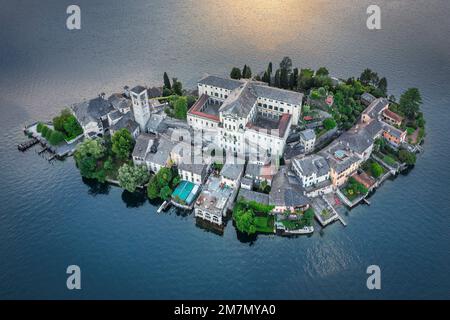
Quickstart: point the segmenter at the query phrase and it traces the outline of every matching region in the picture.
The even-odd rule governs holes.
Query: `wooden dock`
[[[23,152],[27,150],[38,143],[39,141],[39,140],[35,138],[31,138],[31,139],[25,142],[20,144],[17,146],[18,150]]]

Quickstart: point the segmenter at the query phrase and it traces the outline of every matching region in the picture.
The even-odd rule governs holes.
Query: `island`
[[[417,154],[423,151],[425,121],[421,109],[422,100],[418,88],[407,89],[398,100],[392,95],[388,96],[387,80],[370,69],[365,69],[358,78],[342,79],[330,76],[325,66],[317,70],[292,68],[292,59],[285,56],[275,71],[270,62],[266,70],[254,75],[248,65],[232,68],[229,77],[208,75],[199,79],[196,90],[185,90],[179,80],[163,74],[163,87],[125,86],[123,92],[106,97],[104,93],[95,98],[68,106],[50,122],[34,122],[23,129],[30,139],[17,147],[23,152],[37,143],[43,145],[39,153],[50,153],[49,161],[73,155],[77,167],[84,178],[115,184],[130,192],[146,192],[149,199],[160,205],[158,213],[173,205],[180,210],[193,211],[196,222],[221,233],[230,219],[238,232],[249,235],[264,234],[293,235],[314,233],[314,218],[323,228],[336,220],[346,225],[342,213],[362,202],[370,205],[368,198],[383,182],[414,166]]]

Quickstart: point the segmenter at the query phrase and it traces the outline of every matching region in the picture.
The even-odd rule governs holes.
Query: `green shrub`
[[[45,137],[47,133],[50,129],[45,125],[42,125],[41,130],[40,132],[43,137]]]
[[[51,131],[51,133],[49,139],[48,139],[50,144],[53,145],[57,145],[64,141],[64,134],[59,131]]]
[[[43,123],[39,122],[37,125],[37,129],[36,129],[38,133],[41,133],[43,128],[45,125]]]
[[[49,140],[53,132],[53,130],[49,128],[48,129],[45,133],[44,138],[47,138],[45,139]]]

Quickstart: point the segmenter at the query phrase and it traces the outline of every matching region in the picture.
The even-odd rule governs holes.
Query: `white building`
[[[330,178],[330,168],[325,158],[319,155],[314,154],[314,155],[307,156],[302,158],[294,158],[292,161],[292,170],[299,178],[305,191],[306,195],[311,196],[315,196],[322,194],[328,193],[332,191],[332,186]]]
[[[291,125],[295,125],[298,121],[301,109],[303,95],[296,92],[270,87],[260,82],[245,80],[235,80],[211,76],[207,76],[199,81],[198,85],[199,99],[188,112],[188,124],[195,130],[205,132],[211,132],[210,137],[219,147],[234,155],[247,155],[254,152],[261,156],[274,155],[281,157]],[[249,144],[254,145],[249,148]]]
[[[202,219],[218,225],[222,225],[224,216],[226,216],[227,210],[232,207],[236,190],[222,183],[220,177],[210,176],[205,184],[201,193],[195,203],[194,208],[195,216]]]
[[[139,124],[141,132],[146,132],[146,127],[147,123],[150,118],[150,109],[147,91],[147,89],[141,86],[137,86],[130,90],[130,94],[132,101],[132,107],[134,115],[135,121]]]
[[[310,129],[306,129],[306,130],[300,132],[300,141],[303,146],[304,146],[306,155],[307,154],[313,152],[314,150],[315,145],[316,137],[314,130]]]
[[[244,165],[242,164],[227,164],[226,162],[220,172],[221,182],[222,183],[230,187],[235,189],[240,187],[240,182],[243,175],[244,169]]]
[[[139,135],[137,139],[132,153],[132,157],[134,165],[138,166],[139,165],[145,165],[145,159],[148,153],[151,152],[151,148],[152,148],[156,137],[152,135],[143,133],[145,134],[143,134]]]

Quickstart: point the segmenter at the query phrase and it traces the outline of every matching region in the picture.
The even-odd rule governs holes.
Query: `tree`
[[[308,226],[312,226],[312,224],[314,217],[314,210],[312,208],[308,208],[303,214],[303,215],[301,220],[304,225]]]
[[[58,145],[64,141],[64,134],[59,131],[53,130],[55,131],[52,131],[50,136],[48,140],[51,145]]]
[[[378,83],[378,88],[382,93],[385,98],[387,95],[387,79],[384,77],[380,79]]]
[[[148,185],[147,188],[147,194],[149,199],[154,200],[158,198],[160,193],[159,192],[159,187],[158,185],[156,176],[153,176],[150,180]]]
[[[262,78],[262,81],[265,82],[270,85],[270,74],[269,76],[268,71],[265,71]]]
[[[118,173],[118,177],[119,185],[123,188],[130,192],[135,192],[138,186],[141,186],[147,182],[149,178],[149,175],[146,166],[135,166],[125,163],[119,168]]]
[[[170,168],[163,167],[151,178],[147,187],[147,193],[148,197],[152,200],[159,198],[166,200],[172,193],[171,187],[174,188],[178,184],[180,180],[177,172]]]
[[[49,140],[53,132],[53,130],[49,128],[47,128],[43,134],[44,138],[48,140]]]
[[[111,139],[112,143],[112,150],[115,155],[120,159],[128,159],[130,156],[132,149],[133,151],[134,143],[133,138],[130,133],[126,128],[123,128],[115,132]]]
[[[410,119],[414,119],[416,114],[420,109],[420,105],[422,104],[422,99],[419,90],[416,88],[410,88],[400,96],[399,107],[402,112]]]
[[[237,229],[241,232],[246,233],[249,235],[253,234],[256,232],[255,219],[253,211],[249,210],[246,210],[238,209],[235,215],[234,216],[236,224]]]
[[[400,150],[398,155],[400,161],[410,166],[414,165],[416,161],[416,155],[413,153],[403,149],[401,150]]]
[[[231,71],[230,76],[233,79],[237,79],[237,80],[242,78],[241,70],[237,67],[233,67]]]
[[[274,86],[279,88],[280,86],[280,70],[278,69],[275,74],[274,82]]]
[[[165,87],[163,87],[163,89],[162,96],[165,97],[171,96],[173,94],[172,90],[169,89]]]
[[[242,72],[242,78],[249,79],[252,77],[252,72],[250,67],[246,65],[245,64]]]
[[[87,139],[78,145],[74,154],[74,157],[77,168],[79,169],[82,176],[87,178],[96,179],[102,181],[104,180],[104,176],[101,174],[102,168],[98,166],[99,162],[104,156],[106,150],[102,143],[101,139]]]
[[[66,108],[62,110],[59,116],[54,117],[52,121],[54,129],[61,132],[65,133],[64,124],[69,117],[72,116],[73,116],[70,111],[70,110]]]
[[[370,69],[368,68],[366,68],[362,73],[359,79],[360,80],[362,84],[366,86],[371,84],[372,85],[377,86],[379,81],[378,74]]]
[[[164,82],[164,88],[166,88],[170,90],[172,88],[170,80],[167,73],[165,71],[163,76]]]
[[[176,79],[178,78],[173,78],[172,81],[172,90],[174,94],[181,96],[183,95],[182,88],[182,84],[181,82]]]
[[[315,75],[319,77],[322,76],[328,76],[329,74],[329,70],[328,72],[327,68],[323,67],[320,67],[316,72],[316,74]]]
[[[298,86],[298,80],[299,72],[298,68],[294,68],[292,74],[291,72],[290,81],[290,89],[296,89]]]
[[[280,68],[281,70],[285,70],[288,76],[292,69],[292,61],[290,57],[286,56],[287,57],[284,57],[280,63]]]
[[[41,132],[40,132],[43,137],[44,137],[48,134],[47,133],[50,129],[48,126],[44,125],[43,125],[41,129]]]
[[[174,103],[173,105],[174,107],[174,117],[182,120],[187,118],[187,105],[188,107],[187,98],[185,97],[178,97]]]
[[[384,170],[378,163],[374,162],[372,162],[370,167],[370,171],[371,171],[373,177],[377,178],[381,176],[383,174]]]
[[[288,89],[289,87],[289,75],[287,70],[285,69],[280,69],[280,87],[284,89]]]
[[[41,133],[43,128],[44,128],[45,125],[43,123],[39,122],[37,125],[37,128],[36,129],[38,133]]]
[[[323,121],[324,128],[328,131],[334,129],[337,125],[336,121],[332,118],[328,118]]]
[[[312,85],[312,80],[314,75],[314,71],[311,69],[301,69],[300,71],[298,87],[306,91],[310,89]]]
[[[162,200],[168,200],[173,192],[169,186],[164,186],[160,191],[159,195]]]
[[[269,62],[269,64],[267,70],[268,74],[271,75],[273,71],[273,67],[272,62]]]
[[[69,140],[70,140],[82,134],[83,130],[74,115],[70,115],[65,121],[63,125],[65,134],[68,139]]]

